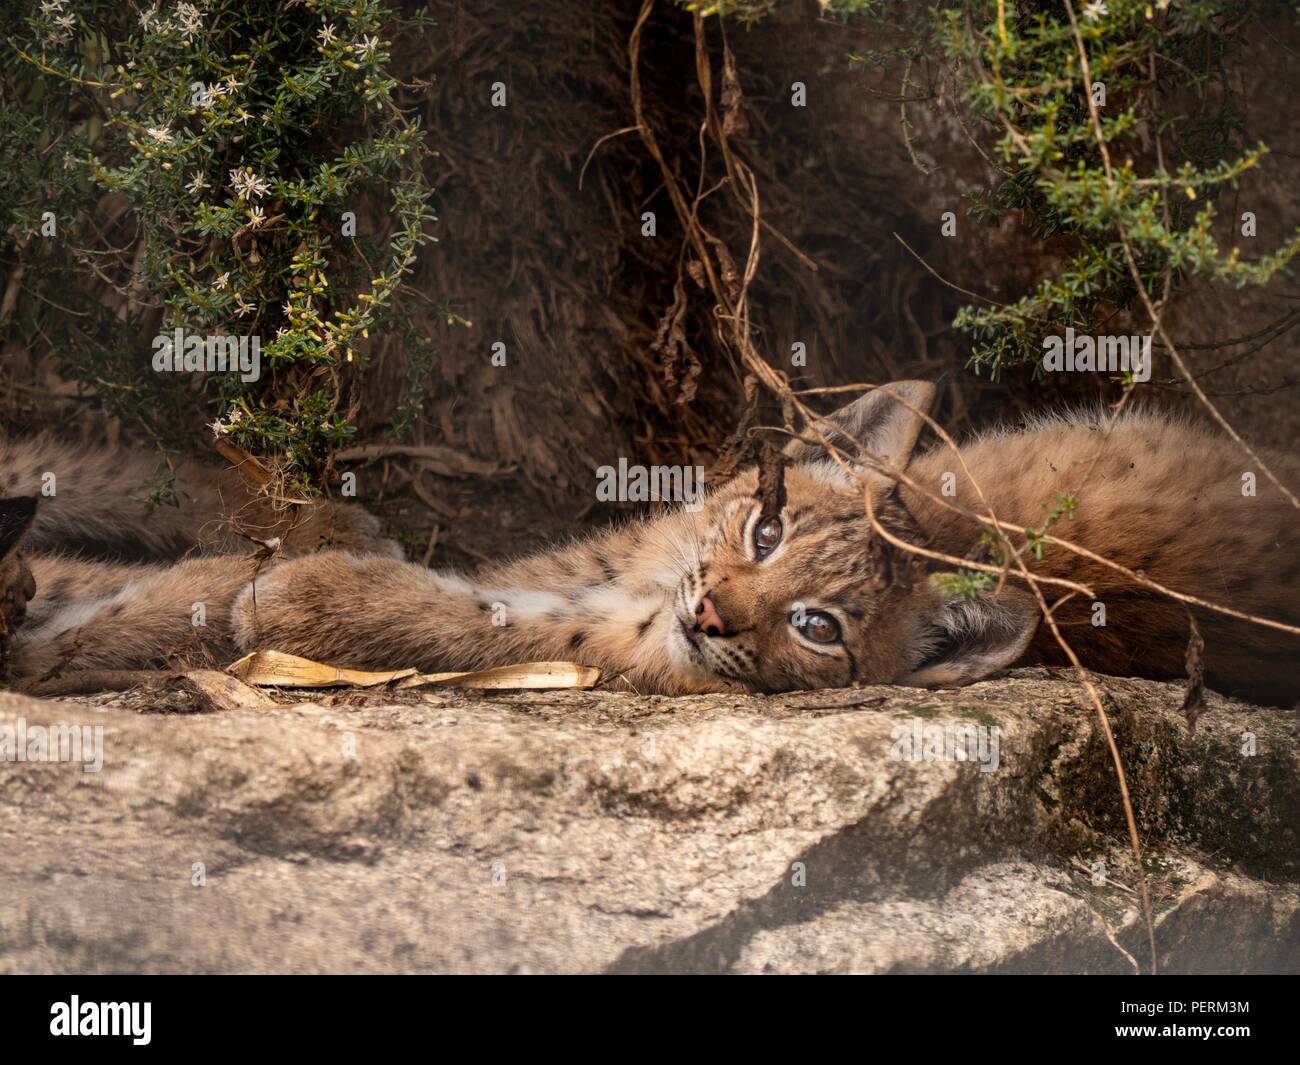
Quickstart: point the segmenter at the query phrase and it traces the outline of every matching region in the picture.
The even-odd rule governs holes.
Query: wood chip
[[[135,692],[149,709],[174,712],[205,712],[238,709],[265,709],[278,705],[261,692],[237,677],[213,669],[192,669],[184,671],[152,670],[117,671],[111,670],[93,670],[75,671],[28,686],[26,692],[44,698],[64,697],[109,692]]]
[[[255,710],[272,708],[278,705],[256,688],[236,677],[216,670],[196,669],[175,675],[164,682],[170,687],[189,692],[197,698],[203,711],[242,710]]]
[[[372,462],[387,457],[406,457],[414,460],[421,466],[440,476],[453,477],[505,477],[514,471],[514,467],[478,458],[444,445],[368,444],[340,450],[333,457],[340,462]]]

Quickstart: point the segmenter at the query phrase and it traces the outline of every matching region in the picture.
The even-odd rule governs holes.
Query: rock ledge
[[[771,697],[708,696],[676,699],[600,693],[337,695],[312,703],[212,714],[161,713],[129,695],[82,702],[33,700],[0,692],[0,726],[102,725],[103,772],[86,773],[76,764],[0,763],[0,972],[1132,972],[1150,961],[1110,758],[1078,685],[1058,671],[1025,670],[954,692],[880,688]],[[1178,712],[1182,692],[1173,685],[1107,678],[1101,685],[1130,777],[1156,912],[1160,968],[1178,972],[1300,972],[1300,738],[1295,714],[1213,697],[1192,738]],[[969,739],[984,738],[983,761],[926,758]],[[899,757],[918,735],[921,758]]]

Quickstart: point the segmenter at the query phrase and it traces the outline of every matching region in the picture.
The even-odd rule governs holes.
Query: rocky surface
[[[0,762],[0,972],[337,972],[1131,972],[1151,960],[1111,760],[1079,687],[1064,674],[1032,669],[953,692],[884,688],[765,697],[656,698],[617,694],[334,693],[305,704],[190,714],[156,693],[46,702],[0,693],[0,726],[102,725],[103,771],[91,774],[70,763]],[[1300,971],[1300,730],[1295,713],[1251,707],[1215,696],[1190,737],[1176,686],[1108,679],[1102,687],[1130,776],[1156,917],[1159,964],[1164,971]],[[901,759],[900,736],[969,736],[983,727],[985,761]]]

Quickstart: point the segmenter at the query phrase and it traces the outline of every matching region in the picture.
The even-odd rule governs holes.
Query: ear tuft
[[[1037,630],[1039,615],[1036,602],[1028,592],[1005,588],[998,597],[982,596],[973,600],[958,598],[945,600],[935,621],[935,645],[927,659],[900,683],[918,687],[942,685],[959,686],[975,682],[1012,665],[1024,654]]]
[[[823,419],[817,426],[833,445],[849,455],[862,455],[877,458],[890,468],[901,469],[906,466],[934,400],[935,390],[931,383],[922,381],[899,381],[880,386]],[[795,440],[786,449],[786,455],[792,463],[826,462],[839,469],[822,445]]]

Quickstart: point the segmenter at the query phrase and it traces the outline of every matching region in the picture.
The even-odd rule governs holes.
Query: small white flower
[[[196,173],[186,188],[192,196],[198,196],[202,191],[211,187],[204,177],[202,173]]]
[[[175,13],[179,23],[179,27],[182,38],[187,40],[202,29],[202,14],[193,4],[183,2],[178,4]]]
[[[147,134],[157,142],[163,144],[170,144],[172,141],[172,132],[167,125],[162,127],[151,127],[146,130]]]
[[[216,278],[214,282],[214,287],[218,290],[225,290],[229,281],[230,274],[229,270]]]
[[[362,40],[352,45],[352,49],[362,60],[369,60],[379,48],[379,41],[376,35],[367,37],[363,36]]]
[[[245,316],[253,313],[255,309],[254,305],[247,303],[241,294],[236,294],[236,304],[235,311],[238,316]]]
[[[316,35],[319,39],[321,48],[334,44],[336,41],[336,30],[334,24],[329,24],[321,27],[318,31]]]
[[[246,200],[253,197],[260,198],[269,192],[269,183],[266,179],[258,177],[252,169],[247,167],[241,167],[230,171],[230,180],[237,196],[241,200]]]
[[[241,421],[243,413],[241,408],[233,408],[226,416],[224,420],[219,419],[210,424],[209,428],[218,436],[229,434]]]
[[[142,29],[147,32],[151,30],[152,26],[158,21],[158,6],[155,4],[139,16],[139,22]]]
[[[72,30],[76,24],[76,16],[70,13],[66,13],[55,19],[53,24],[65,30]]]
[[[40,6],[41,13],[47,15],[62,11],[65,0],[43,0]]]
[[[1083,12],[1084,18],[1094,21],[1109,14],[1105,0],[1091,0],[1084,8]]]
[[[251,207],[249,210],[249,225],[255,229],[261,228],[266,223],[266,217],[261,207]]]

